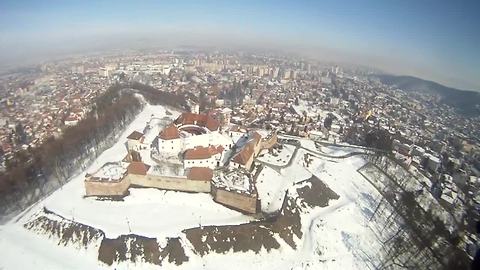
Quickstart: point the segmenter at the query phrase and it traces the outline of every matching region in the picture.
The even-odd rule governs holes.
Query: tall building
[[[296,70],[292,70],[294,71],[291,71],[291,78],[294,80],[298,79],[297,78],[298,72]]]
[[[276,66],[273,70],[273,78],[278,78],[279,74],[279,70],[281,70],[277,67]]]

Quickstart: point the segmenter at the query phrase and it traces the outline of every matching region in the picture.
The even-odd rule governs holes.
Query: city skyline
[[[253,1],[229,2],[205,1],[185,1],[178,3],[155,1],[130,2],[126,1],[77,2],[46,1],[39,3],[32,1],[3,1],[0,5],[0,59],[5,65],[44,57],[81,51],[111,48],[135,48],[147,46],[164,46],[193,45],[218,47],[269,48],[285,50],[322,60],[373,66],[392,73],[416,76],[458,88],[480,91],[479,66],[480,57],[476,47],[480,40],[476,26],[480,24],[475,12],[479,6],[476,2],[449,3],[445,1],[408,1],[398,2],[364,1],[360,2],[348,1],[337,3],[330,1],[318,3],[310,1],[294,2]]]

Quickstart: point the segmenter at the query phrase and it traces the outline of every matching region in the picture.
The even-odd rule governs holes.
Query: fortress
[[[176,119],[165,126],[156,134],[152,134],[159,125],[149,123],[143,132],[135,131],[128,136],[126,144],[127,156],[121,161],[105,163],[98,171],[87,174],[85,178],[85,184],[86,196],[98,196],[102,197],[127,195],[129,187],[139,187],[154,188],[187,192],[197,192],[210,193],[214,201],[243,212],[252,214],[258,211],[258,198],[253,175],[255,174],[254,159],[262,149],[272,148],[277,142],[277,137],[275,133],[269,133],[262,136],[259,132],[242,130],[230,124],[230,116],[231,110],[223,109],[205,114],[183,113]]]

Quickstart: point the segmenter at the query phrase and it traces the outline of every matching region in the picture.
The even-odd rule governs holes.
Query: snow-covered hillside
[[[376,203],[382,197],[357,170],[367,162],[359,156],[335,159],[330,156],[342,156],[356,150],[345,147],[322,147],[322,151],[329,154],[329,159],[311,155],[309,150],[317,152],[315,145],[307,140],[302,141],[298,150],[290,144],[277,158],[265,157],[257,181],[257,187],[263,213],[279,213],[275,220],[264,220],[258,216],[249,216],[215,203],[208,194],[197,194],[151,189],[130,188],[130,194],[122,200],[101,200],[93,198],[84,198],[84,174],[98,170],[105,162],[120,161],[126,156],[125,139],[134,130],[141,131],[152,117],[161,118],[166,116],[165,107],[147,105],[121,136],[119,141],[111,148],[106,151],[85,171],[72,178],[70,182],[5,225],[0,227],[0,269],[108,269],[157,268],[160,263],[163,269],[224,269],[226,265],[230,269],[367,269],[376,263],[375,254],[381,254],[382,247],[372,228],[371,216]],[[112,250],[117,259],[108,265],[103,255],[99,255],[99,249],[105,252]],[[133,247],[140,247],[141,252],[161,258],[156,265],[156,259],[142,257]],[[90,231],[90,236],[85,232],[69,231],[75,224]],[[82,239],[83,243],[70,243],[71,238]],[[182,261],[178,261],[177,249],[181,249]],[[172,112],[171,118],[178,116],[178,112]],[[118,254],[123,248],[125,254]]]

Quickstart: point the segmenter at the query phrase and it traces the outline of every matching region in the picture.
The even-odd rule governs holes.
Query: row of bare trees
[[[426,210],[417,202],[418,192],[429,192],[427,191],[411,191],[406,188],[407,184],[414,180],[408,178],[413,176],[408,173],[401,173],[406,169],[387,156],[367,156],[367,160],[386,175],[389,181],[382,186],[376,186],[383,196],[373,213],[372,219],[377,219],[376,215],[382,215],[380,209],[390,209],[387,217],[383,218],[386,222],[385,227],[390,227],[394,224],[402,224],[384,244],[388,244],[387,253],[379,268],[387,270],[391,266],[422,269],[431,267],[434,262],[440,263],[436,269],[467,269],[469,260],[466,254],[459,245],[460,239],[457,232],[450,232],[440,218],[432,213],[431,209]],[[370,182],[375,186],[375,180]]]
[[[137,82],[130,82],[132,83],[117,84],[113,86],[114,89],[119,90],[123,90],[127,91],[132,90],[141,94],[150,104],[155,105],[164,105],[173,107],[184,110],[190,110],[187,100],[192,98],[192,94],[189,92],[183,92],[175,93],[171,92],[161,91],[149,85],[142,84]]]
[[[100,154],[114,143],[126,125],[132,121],[135,116],[142,108],[142,102],[132,94],[138,93],[144,96],[146,100],[152,104],[166,105],[184,109],[188,108],[188,104],[182,95],[160,91],[152,87],[136,83],[112,85],[105,93],[97,97],[90,113],[75,126],[64,128],[62,136],[58,138],[52,137],[47,140],[40,146],[17,152],[9,163],[7,171],[0,175],[0,222],[6,221],[11,216],[46,196],[66,183],[71,176],[82,171]]]
[[[52,136],[39,146],[16,152],[6,172],[0,175],[0,215],[6,219],[8,214],[14,213],[25,208],[64,184],[70,176],[87,166],[89,162],[111,144],[116,134],[122,130],[125,125],[131,121],[141,108],[139,100],[131,95],[117,95],[108,102],[97,102],[88,116],[76,125],[64,129],[61,137],[57,138]],[[109,89],[105,94],[110,95],[114,90]],[[105,100],[102,96],[98,101]]]

